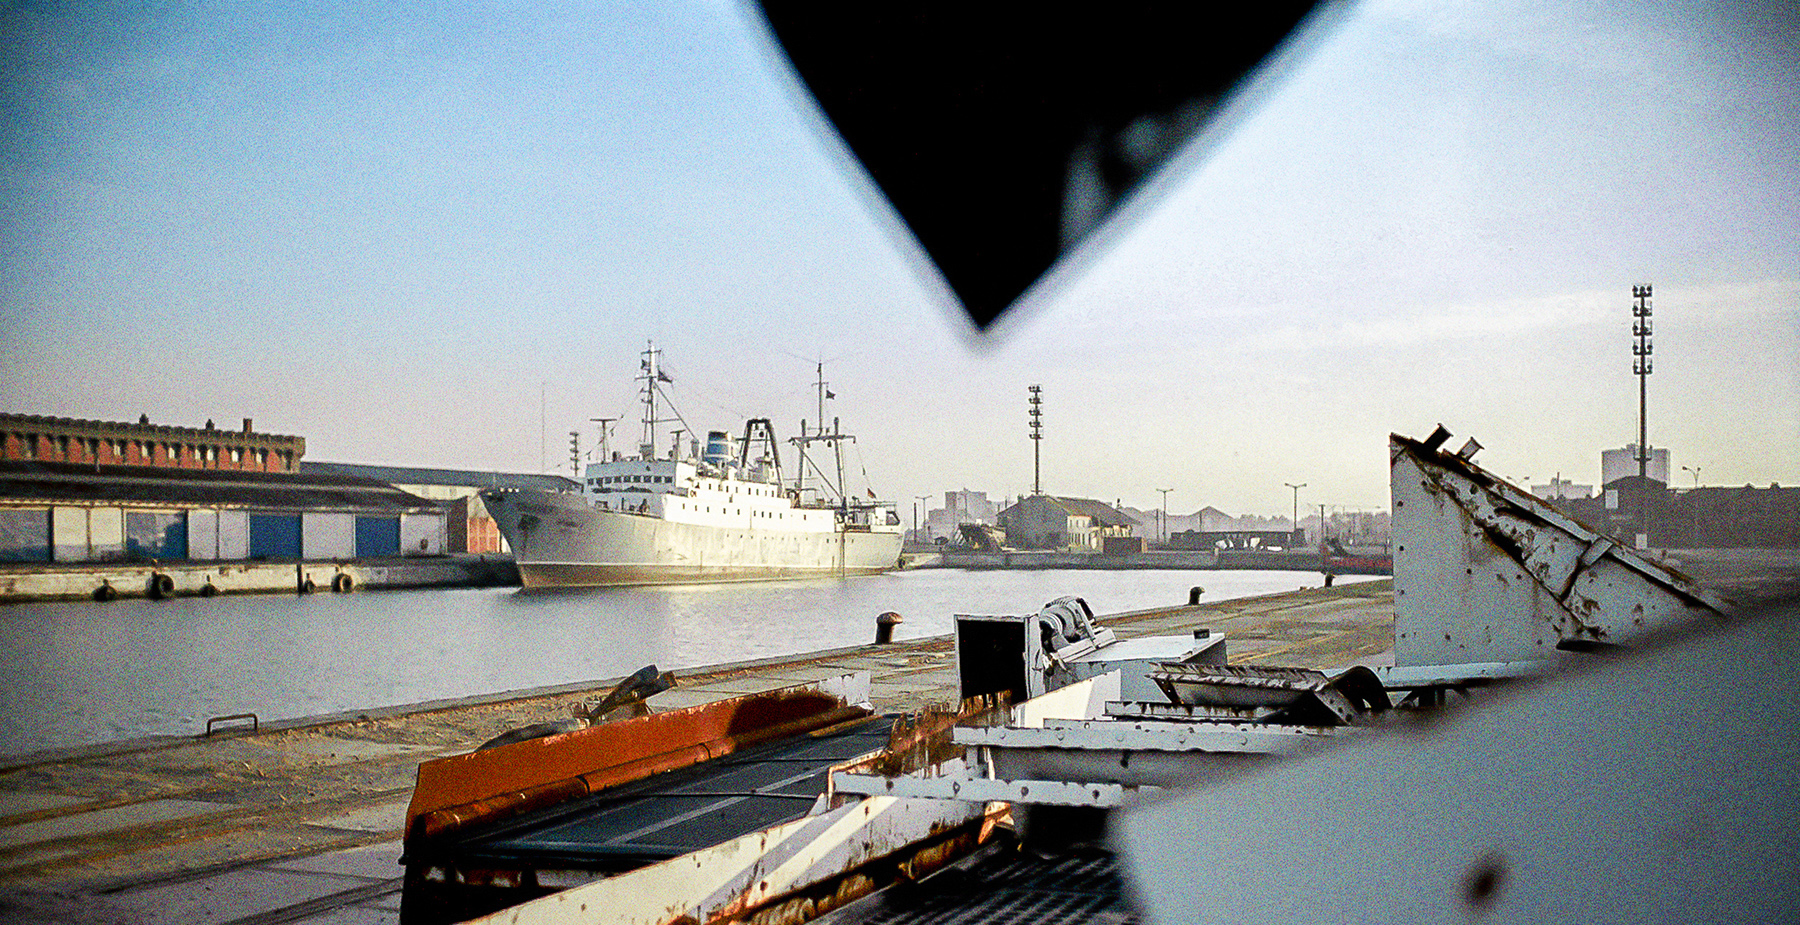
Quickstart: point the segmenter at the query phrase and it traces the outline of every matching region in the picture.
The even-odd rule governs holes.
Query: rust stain
[[[611,722],[575,731],[421,763],[407,818],[407,838],[432,837],[475,823],[504,817],[564,799],[711,759],[748,746],[869,715],[868,709],[846,705],[842,699],[811,688],[768,692],[679,710]]]

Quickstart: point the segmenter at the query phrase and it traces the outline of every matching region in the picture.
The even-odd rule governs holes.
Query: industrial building
[[[517,573],[506,558],[486,555],[505,551],[497,529],[476,494],[482,487],[503,486],[574,490],[576,483],[562,477],[303,462],[304,438],[257,432],[247,417],[239,431],[151,424],[145,416],[134,424],[15,414],[0,415],[0,602],[93,595],[98,600],[142,594],[154,597],[238,592],[517,583]]]
[[[440,505],[376,481],[342,475],[118,465],[97,468],[91,463],[0,460],[0,562],[67,563],[336,559],[441,555],[447,551],[446,514]]]
[[[1656,479],[1640,479],[1634,474],[1607,483],[1601,493],[1591,498],[1564,499],[1558,506],[1591,528],[1637,547],[1667,549],[1800,548],[1800,488],[1771,485],[1765,488],[1713,486],[1674,490]]]
[[[1132,537],[1138,522],[1115,508],[1095,500],[1044,495],[1037,495],[1024,498],[995,515],[1009,545],[1021,549],[1062,549],[1080,551],[1100,551],[1107,537]]]

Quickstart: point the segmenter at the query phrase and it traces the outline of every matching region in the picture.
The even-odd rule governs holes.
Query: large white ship
[[[790,441],[798,450],[798,471],[791,485],[783,481],[777,441],[767,418],[747,421],[741,438],[721,431],[709,432],[702,452],[694,441],[685,451],[678,432],[667,452],[657,451],[657,425],[681,421],[679,416],[664,418],[658,408],[674,410],[661,386],[671,381],[661,368],[660,352],[651,344],[641,356],[640,375],[644,431],[636,458],[608,451],[602,430],[601,460],[587,465],[581,492],[491,489],[481,496],[512,549],[526,588],[680,583],[839,576],[880,572],[896,567],[903,538],[892,503],[853,497],[845,490],[841,445],[855,438],[823,425],[826,390],[821,368],[818,384],[821,426]],[[828,444],[836,461],[835,480],[811,447]]]

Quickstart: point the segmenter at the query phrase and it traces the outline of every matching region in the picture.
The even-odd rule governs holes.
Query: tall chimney
[[[243,432],[247,434],[252,432],[252,419],[247,417],[243,419]]]

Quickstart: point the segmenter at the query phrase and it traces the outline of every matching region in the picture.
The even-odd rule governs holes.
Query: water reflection
[[[948,633],[956,612],[1024,612],[1062,594],[1081,594],[1101,615],[1182,603],[1193,585],[1206,587],[1206,601],[1318,586],[1317,573],[1271,572],[940,571],[930,570],[839,580],[530,593],[505,588],[293,596],[242,596],[0,606],[0,755],[154,734],[195,734],[211,716],[250,711],[268,720],[611,678],[648,664],[680,669],[861,644],[872,640],[875,614],[892,609],[904,615],[900,640]]]

